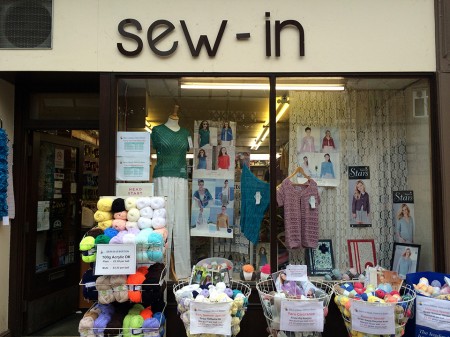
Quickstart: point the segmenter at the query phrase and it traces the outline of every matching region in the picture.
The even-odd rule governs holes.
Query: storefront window
[[[209,257],[225,258],[233,263],[232,278],[243,278],[243,265],[252,264],[256,270],[261,265],[269,262],[269,219],[267,214],[269,202],[269,139],[268,135],[269,111],[269,82],[267,78],[148,78],[143,79],[121,79],[118,84],[118,160],[116,180],[120,191],[139,194],[143,190],[144,195],[153,189],[155,195],[165,195],[169,204],[167,211],[168,229],[173,231],[173,245],[169,242],[168,247],[173,246],[173,257],[171,273],[178,278],[190,276],[192,266]],[[133,150],[124,155],[122,142],[136,132],[143,132],[150,136],[151,150],[146,162],[145,154],[137,159],[132,157]],[[253,185],[255,190],[247,190],[244,194],[252,193],[253,203],[242,206],[242,178],[248,186]],[[240,223],[242,214],[249,224]],[[256,272],[250,278],[256,279]],[[255,211],[258,219],[254,222]]]
[[[433,267],[431,236],[426,234],[432,231],[429,101],[429,80],[417,78],[323,78],[277,77],[274,117],[270,118],[270,87],[268,78],[179,78],[122,79],[118,83],[118,161],[116,179],[118,195],[165,195],[169,203],[167,228],[173,232],[173,246],[172,277],[189,277],[192,265],[210,257],[226,258],[233,262],[233,278],[243,278],[242,266],[251,264],[255,272],[249,278],[257,279],[262,265],[271,264],[270,251],[277,251],[276,269],[282,269],[288,264],[307,264],[311,274],[321,275],[329,267],[345,270],[353,266],[362,271],[366,265],[380,265],[389,269],[394,267],[394,251],[403,245],[421,245],[420,269]],[[152,150],[137,156],[133,154],[135,143],[126,150],[124,143],[139,131],[149,139],[141,143]],[[277,214],[270,215],[270,180],[276,180]],[[270,160],[276,161],[276,172],[269,172]],[[270,144],[275,144],[275,155],[270,158]],[[303,218],[298,224],[295,219],[298,211]],[[242,196],[252,194],[252,204]],[[297,197],[301,206],[291,204]]]
[[[415,256],[422,270],[432,269],[433,265],[431,233],[432,229],[431,168],[429,105],[429,84],[427,80],[415,78],[401,79],[373,78],[277,78],[277,94],[288,99],[290,108],[288,118],[277,124],[277,135],[287,129],[289,134],[281,148],[281,159],[278,174],[281,178],[293,175],[289,182],[299,183],[296,193],[308,193],[308,204],[303,205],[308,218],[302,219],[300,237],[293,236],[297,228],[290,228],[288,206],[286,202],[282,212],[285,222],[278,224],[279,236],[283,239],[278,249],[280,263],[307,264],[311,272],[318,275],[331,266],[345,272],[351,266],[363,271],[367,263],[395,269],[394,247],[408,245],[422,245],[421,256]],[[298,241],[303,245],[286,253],[285,248],[297,247]],[[316,249],[302,249],[311,243]],[[316,199],[313,207],[309,194]],[[315,206],[317,214],[309,214]],[[286,91],[279,89],[290,86]],[[335,85],[342,85],[341,91]],[[290,191],[285,185],[285,192]],[[329,88],[318,88],[325,85]]]

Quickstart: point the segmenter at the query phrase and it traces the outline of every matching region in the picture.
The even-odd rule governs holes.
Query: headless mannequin
[[[176,161],[168,166],[167,162],[165,162],[165,170],[159,172],[155,178],[156,166],[154,172],[155,195],[168,197],[166,205],[169,236],[168,253],[170,257],[167,262],[168,267],[170,267],[171,273],[167,273],[167,278],[171,274],[171,278],[176,279],[189,277],[191,272],[190,251],[190,236],[188,222],[188,182],[187,177],[180,173],[180,169],[186,172],[186,168],[180,167],[185,165],[185,154],[188,147],[188,140],[189,132],[185,129],[181,128],[178,123],[179,119],[178,114],[179,105],[175,105],[173,113],[169,116],[167,121],[164,125],[176,134],[160,128],[160,126],[156,126],[151,137],[155,137],[153,145],[161,151],[158,155],[163,156],[159,159],[166,157],[169,152],[172,156],[174,152],[184,161],[183,165]],[[165,141],[161,142],[161,137],[164,137]]]
[[[169,116],[167,121],[165,124],[168,128],[175,132],[180,130],[180,127],[178,123],[179,119],[178,114],[179,106],[175,104],[173,113],[170,115]]]

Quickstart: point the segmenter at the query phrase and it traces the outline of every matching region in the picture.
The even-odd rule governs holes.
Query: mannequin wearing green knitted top
[[[186,153],[189,149],[189,144],[188,140],[189,136],[189,131],[186,129],[178,127],[176,132],[167,126],[172,124],[165,124],[159,125],[153,128],[151,137],[153,146],[155,148],[157,155],[157,162],[153,174],[153,178],[162,177],[178,177],[187,179]]]
[[[168,119],[166,123],[153,128],[151,137],[152,145],[156,151],[157,155],[157,161],[153,173],[153,179],[156,196],[163,196],[167,197],[166,208],[166,221],[169,234],[167,251],[171,252],[173,247],[173,259],[174,265],[172,269],[176,278],[185,278],[189,277],[191,272],[190,268],[191,264],[190,259],[190,239],[188,215],[188,187],[186,157],[186,153],[189,149],[189,131],[179,126],[178,123],[177,106],[175,106],[175,111]],[[171,262],[170,254],[167,254],[166,264],[169,269]]]

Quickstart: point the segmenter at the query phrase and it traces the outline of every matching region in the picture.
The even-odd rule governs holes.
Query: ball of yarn
[[[166,219],[161,217],[153,217],[151,221],[151,225],[154,229],[158,229],[163,228],[166,226]]]
[[[84,272],[84,273],[82,277],[83,291],[83,296],[84,298],[89,300],[96,301],[98,300],[98,293],[97,291],[95,282],[98,276],[94,275],[94,273],[93,269],[89,269]]]
[[[140,197],[136,199],[136,208],[138,209],[142,209],[150,206],[150,197]]]
[[[150,200],[150,205],[154,210],[162,208],[165,206],[165,201],[163,197],[151,197]]]
[[[113,200],[111,207],[111,211],[114,213],[121,212],[126,210],[125,203],[125,199],[121,198],[117,198]]]
[[[160,324],[159,320],[153,317],[147,319],[145,319],[143,325],[142,324],[143,332],[151,332],[148,330],[152,330],[159,329],[160,325]]]
[[[112,198],[104,197],[105,198],[100,198],[97,203],[97,210],[101,211],[110,212],[112,206],[113,200]]]
[[[128,211],[133,208],[136,208],[136,198],[134,197],[127,197],[125,200],[125,209]]]
[[[141,217],[137,220],[137,224],[140,229],[152,228],[152,219],[150,219],[145,217]]]
[[[112,228],[113,228],[119,231],[122,231],[126,229],[126,221],[124,220],[118,219],[114,219],[112,222]]]
[[[108,244],[110,242],[111,238],[108,236],[104,234],[100,235],[95,238],[95,242],[96,246],[98,244]]]
[[[114,213],[113,216],[114,219],[126,220],[127,218],[127,211],[124,210],[124,211]]]
[[[148,250],[147,253],[148,259],[151,261],[158,262],[162,262],[163,260],[163,252],[159,250]]]
[[[132,208],[128,210],[127,216],[127,220],[129,221],[136,222],[138,221],[140,217],[140,213],[138,209],[136,208]]]
[[[110,239],[117,235],[119,232],[119,231],[113,228],[108,228],[104,231],[104,235],[105,235],[109,237],[110,237]]]
[[[102,221],[98,222],[97,224],[98,228],[102,229],[104,231],[108,228],[110,228],[112,224],[112,219],[104,221]]]
[[[113,216],[111,212],[97,210],[94,214],[94,220],[97,222],[101,222],[103,221],[110,220],[114,217]]]
[[[153,211],[153,217],[160,217],[165,219],[166,217],[166,209],[164,208],[159,208],[161,209],[157,209]]]
[[[148,206],[141,209],[140,210],[140,216],[143,217],[150,219],[153,217],[153,209],[150,207]]]

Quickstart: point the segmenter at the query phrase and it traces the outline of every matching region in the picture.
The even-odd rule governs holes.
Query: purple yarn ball
[[[228,297],[233,298],[233,290],[229,288],[226,288],[224,292]]]
[[[199,293],[202,295],[206,298],[209,297],[210,293],[209,294],[209,290],[205,289],[201,289],[203,290]]]
[[[94,322],[93,327],[98,333],[102,333],[111,319],[111,315],[106,313],[101,313],[98,317]]]
[[[150,332],[147,330],[152,330],[159,329],[160,325],[160,324],[159,320],[153,317],[145,320],[142,326],[143,331],[146,332]]]
[[[440,281],[438,280],[434,280],[431,282],[431,286],[436,287],[442,288],[441,287],[442,285]]]

